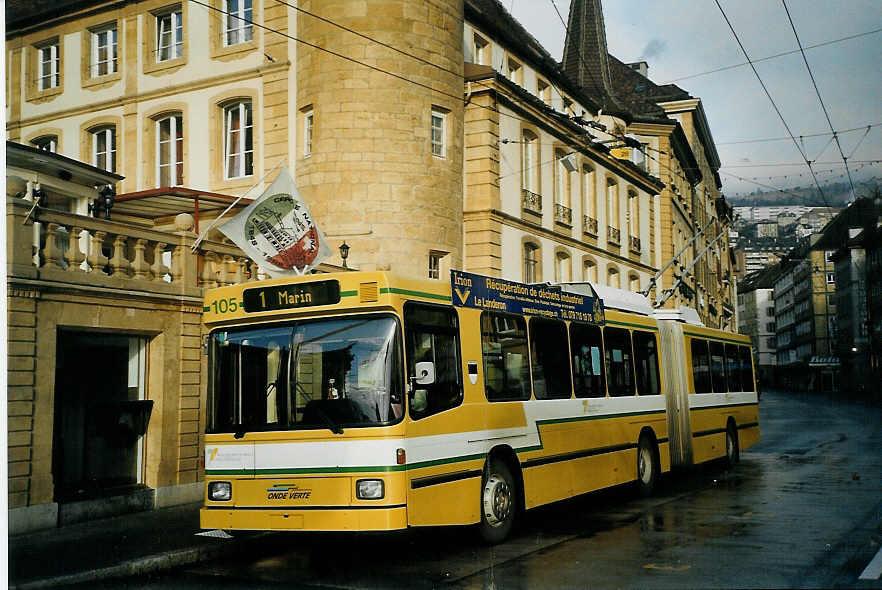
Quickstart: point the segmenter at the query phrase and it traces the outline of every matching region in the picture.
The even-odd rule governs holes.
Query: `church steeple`
[[[613,97],[610,76],[609,60],[602,9],[601,0],[572,0],[568,20],[568,26],[563,55],[563,67],[568,77],[575,82],[585,92],[606,108],[618,107],[617,103]]]

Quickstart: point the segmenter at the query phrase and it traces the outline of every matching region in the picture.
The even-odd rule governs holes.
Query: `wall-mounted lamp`
[[[350,250],[350,246],[346,244],[345,239],[344,242],[339,246],[339,250],[342,261],[343,268],[347,268],[347,260]]]
[[[110,220],[112,215],[110,213],[114,203],[115,192],[111,185],[106,185],[99,193],[98,197],[94,199],[93,203],[88,205],[88,210],[95,218],[99,217],[101,211],[105,211],[105,219]]]

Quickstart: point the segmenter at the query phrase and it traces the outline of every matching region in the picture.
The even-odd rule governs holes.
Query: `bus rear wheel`
[[[637,484],[640,495],[646,497],[652,494],[656,484],[660,468],[658,462],[656,449],[649,437],[644,435],[640,439],[638,444],[637,463]]]
[[[740,454],[738,444],[738,438],[734,424],[730,422],[727,427],[726,434],[726,463],[728,468],[733,468],[740,458]]]
[[[510,533],[513,527],[517,510],[517,489],[513,476],[504,462],[494,459],[487,464],[482,482],[481,501],[481,507],[482,515],[479,530],[481,537],[490,544],[496,544],[502,542]]]

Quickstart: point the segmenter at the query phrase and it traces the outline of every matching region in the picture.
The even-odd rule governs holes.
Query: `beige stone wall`
[[[7,390],[8,467],[9,509],[28,506],[32,486],[34,445],[46,445],[34,434],[36,366],[36,346],[37,334],[35,317],[37,292],[26,289],[18,289],[9,287],[7,302],[8,306],[7,319],[8,331]]]
[[[303,112],[311,108],[314,116],[313,151],[306,157],[298,144],[297,183],[315,218],[335,245],[345,240],[351,247],[348,264],[357,268],[386,268],[408,276],[426,276],[430,251],[449,252],[447,266],[462,267],[463,187],[462,2],[455,0],[369,0],[361,2],[302,1],[299,6],[359,31],[366,36],[413,53],[418,60],[313,18],[298,17],[298,37],[363,63],[370,67],[302,45],[297,50],[297,89],[298,129],[302,129]],[[432,108],[445,112],[446,151],[441,158],[432,154],[430,134]]]

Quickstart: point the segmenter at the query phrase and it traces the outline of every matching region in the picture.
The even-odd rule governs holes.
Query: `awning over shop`
[[[810,359],[809,365],[810,367],[829,368],[839,367],[840,363],[839,358],[835,356],[815,356]]]

